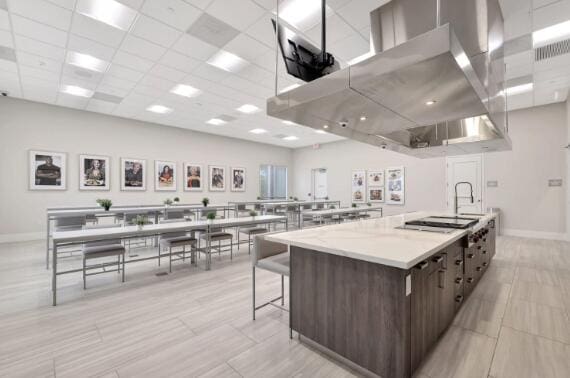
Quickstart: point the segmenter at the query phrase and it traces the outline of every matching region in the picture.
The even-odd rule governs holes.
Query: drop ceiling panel
[[[187,33],[213,46],[222,47],[239,34],[239,31],[228,24],[204,12],[192,25],[188,30]]]
[[[65,59],[65,49],[30,38],[19,35],[14,35],[15,43],[18,50],[42,56],[58,61],[63,62]]]
[[[164,23],[184,32],[196,21],[202,12],[201,10],[181,0],[146,0],[140,11],[146,15],[154,18]]]
[[[65,8],[69,10],[73,10],[75,6],[76,0],[47,0],[50,2],[61,7]]]
[[[147,59],[151,61],[155,61],[159,59],[166,52],[165,48],[158,45],[132,35],[127,35],[124,40],[121,46],[121,50],[125,51],[128,53]]]
[[[163,56],[160,60],[160,63],[166,66],[182,71],[186,73],[191,73],[201,62],[197,60],[171,50],[168,50]]]
[[[0,9],[0,29],[5,30],[11,30],[11,25],[9,19],[8,12],[4,10]]]
[[[272,13],[266,13],[246,30],[246,34],[264,44],[269,48],[273,49],[275,45],[275,36],[274,29],[271,23],[272,17]]]
[[[61,30],[36,22],[16,15],[12,15],[12,19],[14,31],[17,34],[32,38],[47,43],[61,47],[65,47],[67,39],[67,33]]]
[[[155,76],[175,82],[179,82],[187,75],[186,73],[169,67],[161,64],[157,64],[148,72]]]
[[[131,69],[117,64],[112,64],[108,70],[107,74],[116,78],[133,82],[138,82],[144,75],[143,73]]]
[[[214,46],[202,41],[199,39],[188,34],[183,34],[178,41],[174,44],[173,49],[178,52],[195,59],[199,60],[204,61],[208,59],[219,50]]]
[[[123,51],[117,51],[115,56],[113,62],[140,72],[147,72],[155,64],[151,61]]]
[[[17,0],[10,2],[10,10],[14,13],[44,24],[66,31],[68,30],[71,22],[72,12],[44,0]]]
[[[41,57],[33,54],[30,54],[26,52],[21,51],[16,53],[18,61],[20,64],[45,70],[57,73],[61,72],[62,63],[45,57]]]
[[[0,46],[6,46],[4,47],[14,48],[13,37],[11,32],[3,30],[0,30]]]
[[[265,13],[264,9],[252,1],[250,0],[231,1],[223,0],[214,0],[208,7],[206,11],[215,17],[227,23],[240,31],[244,31],[263,15]]]
[[[183,33],[162,23],[144,15],[140,15],[136,21],[131,33],[136,36],[164,47],[170,47]]]
[[[73,17],[71,31],[72,33],[115,48],[119,46],[125,34],[123,31],[77,13]]]

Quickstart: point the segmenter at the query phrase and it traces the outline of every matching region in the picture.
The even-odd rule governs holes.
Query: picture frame
[[[177,166],[176,162],[169,161],[155,160],[154,181],[155,191],[177,191]]]
[[[67,153],[39,150],[29,150],[29,190],[67,190]]]
[[[361,169],[357,170],[352,170],[351,177],[351,203],[366,203],[366,171]]]
[[[386,169],[386,203],[393,205],[405,205],[405,167],[392,167]]]
[[[121,163],[120,167],[121,171],[121,191],[146,191],[146,159],[128,158],[121,158]]]
[[[246,192],[246,169],[242,167],[231,167],[230,172],[230,190],[234,192]]]
[[[226,190],[226,167],[219,165],[209,165],[209,175],[208,179],[209,185],[209,191],[216,192],[221,192]]]
[[[385,181],[384,170],[380,170],[377,169],[373,170],[368,170],[367,173],[367,183],[369,187],[384,187],[385,185]]]
[[[183,165],[184,191],[202,191],[205,180],[205,173],[203,169],[202,165],[198,164],[185,162]]]
[[[99,155],[81,154],[79,157],[79,170],[78,174],[79,180],[79,190],[86,191],[110,191],[110,186],[111,172],[110,157]]]
[[[368,201],[372,203],[384,203],[385,201],[385,188],[383,187],[369,187],[368,190]]]

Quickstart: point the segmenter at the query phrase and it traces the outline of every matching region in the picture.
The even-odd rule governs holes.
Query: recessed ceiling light
[[[570,20],[564,22],[547,27],[533,32],[533,46],[536,47],[539,45],[542,45],[562,39],[570,35]]]
[[[296,136],[287,136],[281,139],[289,141],[292,141],[300,139]]]
[[[147,108],[146,109],[146,110],[154,113],[163,114],[171,113],[174,110],[172,109],[162,105],[152,105]]]
[[[200,90],[189,85],[179,84],[172,88],[170,92],[181,96],[188,97],[195,97],[201,94],[201,90]]]
[[[253,129],[249,131],[250,133],[257,134],[262,134],[267,132],[267,130],[259,128],[255,129]]]
[[[249,104],[245,104],[238,108],[237,109],[237,110],[243,113],[250,114],[255,113],[261,111],[261,109],[254,105]]]
[[[215,125],[217,126],[226,124],[227,122],[221,119],[217,118],[213,118],[205,122],[208,124]]]
[[[437,101],[435,100],[430,100],[426,102],[425,105],[430,106],[434,105]]]
[[[360,121],[366,121],[367,120],[366,116],[361,116],[360,119]]]
[[[324,125],[323,126],[324,129],[328,129],[330,127],[326,124]]]
[[[69,51],[66,57],[66,63],[72,65],[94,71],[101,72],[105,72],[109,66],[109,63],[103,60],[97,58],[90,55]]]
[[[76,96],[84,97],[89,98],[93,96],[94,92],[90,90],[80,87],[72,85],[63,85],[60,89],[61,92],[64,93]]]
[[[299,87],[300,87],[300,84],[294,83],[296,84],[293,84],[284,88],[279,92],[282,93],[283,93]]]
[[[505,89],[507,90],[502,91],[503,95],[505,92],[508,96],[520,94],[532,91],[533,89],[533,83],[525,83],[527,84],[523,84],[507,88]]]
[[[315,133],[322,134],[328,134],[326,131],[317,129],[316,131],[315,129]]]
[[[76,12],[119,29],[126,31],[130,28],[137,16],[137,11],[126,6],[114,0],[79,0],[76,8]]]
[[[228,72],[234,72],[234,73],[239,71],[250,63],[236,55],[223,50],[220,50],[207,61],[208,64]]]

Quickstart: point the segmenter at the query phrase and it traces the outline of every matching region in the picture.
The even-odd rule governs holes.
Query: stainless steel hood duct
[[[497,0],[393,0],[387,4],[371,12],[371,48],[370,57],[348,67],[271,98],[267,102],[268,115],[345,137],[418,157],[431,157],[511,149],[503,85],[504,79],[503,46],[503,19]]]

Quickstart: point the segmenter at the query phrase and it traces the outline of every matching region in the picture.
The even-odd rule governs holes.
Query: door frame
[[[322,167],[318,168],[311,168],[311,196],[313,200],[317,200],[315,190],[315,171],[318,171],[323,170],[326,172],[327,176],[327,193],[325,197],[328,196],[328,169],[325,167]]]
[[[469,160],[475,157],[480,158],[480,167],[481,171],[480,174],[481,180],[480,184],[481,190],[481,212],[484,213],[486,212],[486,185],[484,185],[485,181],[485,163],[484,154],[471,154],[452,156],[446,156],[446,162],[445,160],[446,168],[446,207],[448,211],[452,212],[454,211],[453,204],[449,202],[451,197],[450,192],[451,189],[449,185],[450,181],[450,160]]]

